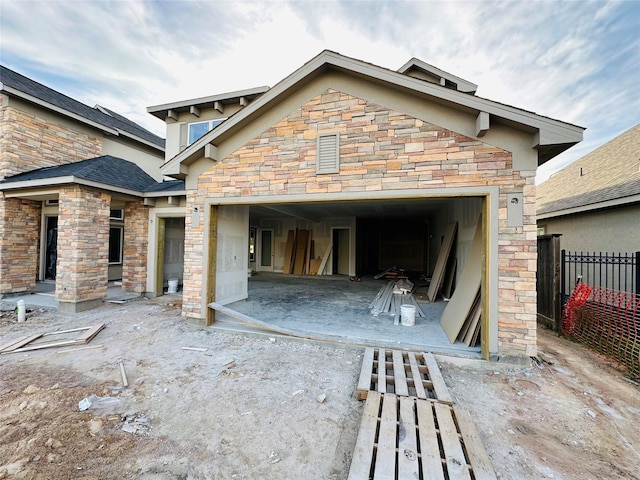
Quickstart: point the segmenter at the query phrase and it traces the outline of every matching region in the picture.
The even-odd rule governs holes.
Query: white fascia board
[[[630,196],[592,204],[541,214],[537,214],[537,220],[542,220],[549,219],[576,214],[599,210],[607,208],[624,206],[636,203],[640,203],[640,194]]]
[[[67,185],[72,184],[76,184],[91,187],[96,189],[118,193],[136,197],[143,197],[142,192],[120,187],[110,185],[73,176],[65,176],[52,178],[22,181],[5,184],[0,184],[0,191],[14,191],[28,189],[34,189],[46,187]],[[6,196],[12,196],[10,192]]]
[[[185,196],[185,198],[187,194],[187,190],[181,190],[177,191],[171,191],[149,192],[144,192],[143,195],[144,198],[154,198],[174,196]]]
[[[38,105],[50,110],[98,129],[116,136],[119,134],[118,130],[110,128],[64,109],[22,92],[11,87],[3,86],[2,90],[9,94]]]
[[[161,173],[177,170],[173,166],[178,163],[193,161],[201,156],[196,154],[207,144],[213,144],[218,136],[228,131],[244,119],[274,100],[289,89],[324,66],[337,68],[415,91],[455,105],[459,105],[478,112],[485,112],[497,118],[503,118],[520,125],[550,133],[539,136],[541,141],[550,136],[554,139],[553,145],[560,143],[574,144],[582,141],[584,128],[525,111],[509,106],[430,83],[371,64],[349,58],[330,51],[324,51],[277,84],[245,108],[189,146],[161,167]]]
[[[147,112],[151,114],[168,110],[174,110],[180,108],[184,108],[198,105],[211,103],[212,104],[217,101],[222,101],[230,99],[244,97],[264,93],[269,90],[269,86],[261,86],[248,89],[218,94],[210,96],[184,100],[170,103],[147,107]]]

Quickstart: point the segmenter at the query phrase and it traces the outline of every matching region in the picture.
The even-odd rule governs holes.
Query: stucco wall
[[[632,205],[630,206],[613,208],[580,214],[576,214],[553,219],[544,219],[539,221],[539,226],[545,226],[545,234],[561,234],[561,248],[572,251],[595,252],[633,252],[640,251],[640,205]]]
[[[198,188],[188,195],[188,213],[198,209],[193,222],[187,221],[183,315],[204,318],[203,279],[207,253],[207,202],[215,203],[216,198],[232,199],[277,198],[312,196],[317,201],[327,194],[367,194],[413,190],[425,192],[451,189],[459,195],[465,188],[493,186],[499,188],[498,215],[498,259],[489,259],[491,275],[498,275],[498,345],[500,354],[533,355],[536,351],[536,284],[535,165],[529,170],[515,170],[512,154],[502,149],[355,96],[329,89],[316,96],[204,172],[198,177]],[[316,175],[316,141],[318,133],[340,133],[340,173]],[[507,226],[507,193],[523,193],[523,226]],[[528,157],[519,160],[520,167],[530,164]]]

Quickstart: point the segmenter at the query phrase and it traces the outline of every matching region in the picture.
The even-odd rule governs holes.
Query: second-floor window
[[[188,143],[189,145],[193,143],[209,131],[221,124],[227,118],[221,118],[223,119],[218,119],[207,121],[192,123],[188,125]]]

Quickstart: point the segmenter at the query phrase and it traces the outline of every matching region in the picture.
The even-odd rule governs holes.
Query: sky
[[[163,137],[165,124],[145,111],[150,106],[261,86],[273,86],[325,49],[394,70],[414,57],[478,85],[478,96],[586,128],[584,141],[538,168],[537,183],[640,122],[640,0],[612,1],[454,1],[204,1],[186,0],[55,1],[0,0],[0,64],[89,105],[101,104],[137,122]]]

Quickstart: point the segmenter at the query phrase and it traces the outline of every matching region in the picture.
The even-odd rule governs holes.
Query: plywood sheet
[[[448,225],[443,242],[441,246],[427,294],[429,302],[433,302],[442,284],[445,269],[453,243],[457,229],[457,223],[455,222]]]
[[[301,275],[304,273],[306,260],[307,249],[307,245],[309,237],[309,230],[297,230],[296,243],[295,257],[294,264],[293,273],[297,275]]]
[[[291,274],[293,265],[294,254],[295,242],[295,235],[294,230],[289,230],[288,232],[286,245],[285,250],[283,274]]]
[[[466,261],[459,281],[451,298],[441,316],[440,322],[451,343],[454,343],[463,325],[471,310],[478,291],[481,285],[482,261],[483,261],[482,248],[482,220],[480,219],[478,223],[468,256]]]

